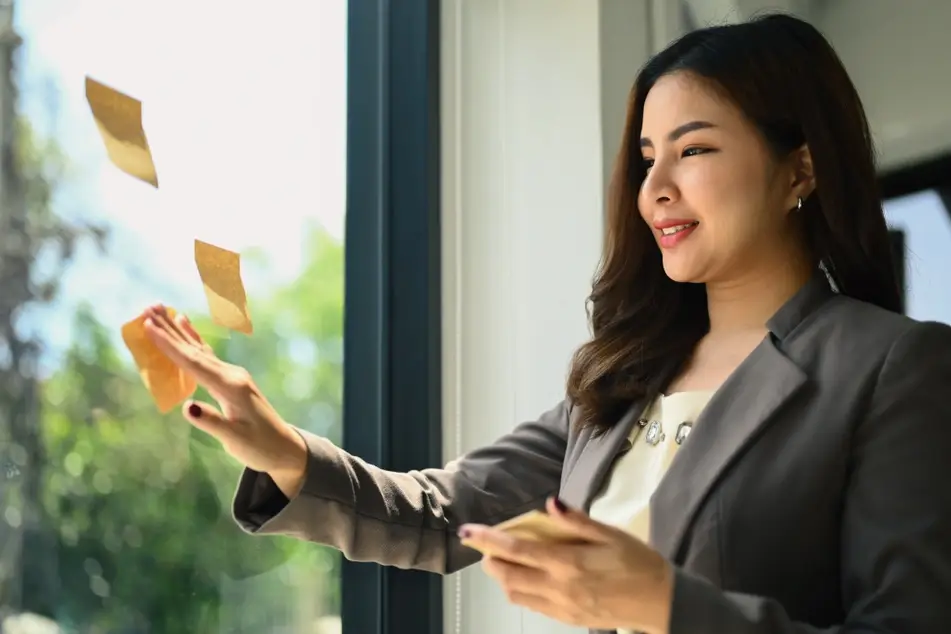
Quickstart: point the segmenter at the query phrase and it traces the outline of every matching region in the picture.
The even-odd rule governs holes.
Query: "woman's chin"
[[[696,266],[689,262],[685,261],[681,258],[674,258],[664,257],[663,264],[666,275],[673,281],[680,283],[701,283],[705,281],[701,267]]]

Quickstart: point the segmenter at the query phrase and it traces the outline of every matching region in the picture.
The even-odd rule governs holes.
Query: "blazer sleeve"
[[[532,422],[525,422],[490,446],[471,452],[443,468],[399,473],[378,468],[344,451],[323,438],[300,430],[309,452],[306,476],[301,492],[292,501],[285,498],[268,475],[246,469],[241,476],[233,504],[233,515],[241,527],[253,534],[281,534],[338,548],[348,559],[447,574],[479,560],[478,552],[461,546],[455,531],[463,523],[491,524],[542,506],[547,496],[557,494],[566,452],[569,423],[569,405],[565,400]]]
[[[855,428],[851,447],[850,476],[843,509],[841,547],[842,602],[846,609],[845,623],[821,629],[792,621],[777,602],[759,597],[724,592],[681,570],[676,570],[670,634],[700,634],[712,631],[739,634],[932,634],[951,631],[951,326],[932,322],[916,323],[898,338],[883,363],[867,414]]]

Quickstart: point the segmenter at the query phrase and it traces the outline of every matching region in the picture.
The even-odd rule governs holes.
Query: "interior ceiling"
[[[690,28],[696,28],[712,24],[719,24],[744,20],[758,13],[771,10],[785,11],[807,19],[829,0],[682,0],[685,22]]]

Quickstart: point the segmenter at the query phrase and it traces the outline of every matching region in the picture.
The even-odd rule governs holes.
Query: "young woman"
[[[350,558],[448,574],[478,560],[477,548],[495,553],[482,563],[515,603],[597,632],[801,634],[933,634],[951,631],[951,405],[951,326],[916,322],[899,314],[899,294],[875,173],[871,136],[857,93],[831,47],[811,25],[789,16],[767,16],[751,22],[691,32],[651,60],[636,79],[614,181],[604,256],[589,299],[593,338],[577,350],[563,402],[491,445],[441,468],[401,474],[381,470],[282,420],[244,370],[217,359],[185,319],[170,320],[161,305],[147,309],[150,336],[165,354],[212,392],[220,407],[188,402],[184,414],[248,467],[240,481],[233,511],[250,533],[282,533],[334,546]],[[491,527],[502,520],[542,507],[581,541],[566,546],[518,540]]]

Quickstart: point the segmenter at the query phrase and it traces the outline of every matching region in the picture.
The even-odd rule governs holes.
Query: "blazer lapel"
[[[768,334],[760,344],[740,365],[715,394],[695,423],[688,440],[676,456],[651,499],[651,542],[664,556],[678,561],[686,534],[702,504],[728,468],[774,417],[775,413],[806,384],[808,376],[777,347],[777,343],[793,339],[800,324],[836,295],[823,268],[818,268],[811,279],[767,322]]]
[[[624,416],[606,432],[596,437],[589,437],[583,446],[579,457],[568,474],[559,494],[560,498],[568,505],[587,511],[591,502],[602,486],[609,470],[618,454],[630,448],[630,437],[634,424],[645,408],[645,404],[638,402],[628,409]]]
[[[772,418],[774,413],[804,385],[807,378],[803,371],[783,354],[774,344],[772,335],[768,335],[758,347],[748,356],[714,395],[698,419],[687,441],[674,459],[651,499],[651,541],[661,554],[673,560],[678,558],[683,539],[698,510],[723,473]]]

